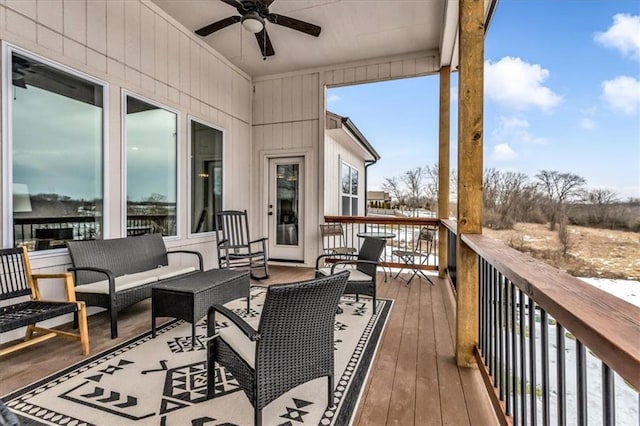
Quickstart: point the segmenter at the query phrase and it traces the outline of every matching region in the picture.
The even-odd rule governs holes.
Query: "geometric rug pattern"
[[[1,398],[8,408],[16,414],[23,425],[158,425],[165,426],[180,425],[207,426],[250,425],[253,421],[253,408],[233,377],[224,368],[216,367],[216,398],[206,400],[206,323],[204,318],[196,327],[196,341],[193,346],[190,323],[176,320],[160,326],[154,339],[148,332]],[[263,409],[263,424],[288,426],[307,425],[348,425],[356,409],[359,398],[392,305],[392,300],[377,299],[377,315],[372,315],[372,299],[363,297],[358,300],[344,295],[340,303],[343,311],[335,316],[335,376],[334,405],[327,409],[326,378],[315,379],[289,391]],[[257,329],[266,290],[255,286],[251,291],[251,311],[246,313],[246,297],[225,304]],[[216,327],[229,326],[223,322]]]

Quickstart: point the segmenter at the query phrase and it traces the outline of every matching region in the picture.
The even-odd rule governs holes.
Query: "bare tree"
[[[549,203],[550,211],[550,230],[555,230],[556,224],[560,217],[564,212],[566,202],[579,193],[582,186],[586,184],[586,180],[582,177],[571,173],[563,173],[556,171],[541,170],[535,177],[538,181],[538,185],[540,189],[545,195]]]
[[[521,205],[527,198],[525,192],[528,187],[528,176],[523,173],[519,173],[508,171],[502,171],[492,168],[484,170],[483,195],[484,208],[487,213],[485,216],[486,225],[500,229],[509,229],[520,219],[519,214],[522,210]]]
[[[438,183],[439,175],[439,168],[437,162],[433,165],[427,165],[424,170],[425,177],[427,181],[425,189],[425,194],[427,199],[428,207],[433,210],[433,205],[437,202],[439,194],[439,187]]]
[[[396,176],[391,178],[385,178],[385,182],[382,186],[383,191],[388,192],[392,199],[396,199],[399,204],[403,206],[406,202],[406,192],[402,185],[400,181]]]
[[[401,178],[408,190],[408,205],[413,211],[414,216],[417,208],[421,206],[420,202],[423,191],[423,183],[425,172],[421,167],[415,167],[417,168],[406,171]]]
[[[585,192],[584,202],[590,205],[588,214],[590,223],[597,226],[601,226],[606,224],[609,221],[611,213],[611,206],[619,201],[617,193],[613,190],[601,188],[597,188]]]

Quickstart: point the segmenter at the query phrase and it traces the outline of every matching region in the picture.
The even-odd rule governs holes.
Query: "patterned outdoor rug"
[[[253,423],[253,407],[232,376],[219,366],[216,371],[216,398],[206,401],[206,347],[204,343],[206,328],[204,320],[198,324],[196,346],[192,348],[190,324],[180,321],[173,321],[161,327],[155,340],[147,333],[1,398],[10,409],[18,415],[22,424],[71,425],[124,425],[131,424],[172,426],[177,425],[247,425]],[[347,425],[351,420],[392,304],[390,300],[378,299],[377,314],[372,316],[372,302],[370,298],[362,298],[357,303],[354,298],[344,297],[340,304],[344,312],[335,316],[335,406],[327,409],[326,393],[327,379],[322,378],[311,381],[286,393],[263,410],[263,424],[268,425]],[[239,299],[226,305],[257,327],[266,289],[252,288],[250,313],[246,313],[246,299]]]

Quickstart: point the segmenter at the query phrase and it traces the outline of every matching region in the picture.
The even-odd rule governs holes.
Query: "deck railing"
[[[407,267],[405,262],[393,253],[396,250],[415,250],[420,231],[424,226],[437,231],[439,220],[432,218],[415,218],[388,216],[325,216],[325,223],[342,223],[345,230],[345,246],[359,248],[364,240],[357,235],[366,232],[386,233],[393,234],[393,238],[388,238],[386,247],[381,259],[386,267],[398,268]],[[437,233],[436,231],[430,245],[419,245],[418,250],[425,256],[421,259],[424,263],[416,262],[419,269],[428,270],[438,270],[438,254]],[[331,238],[324,242],[324,248],[328,251],[340,243],[339,239]]]
[[[468,234],[461,239],[479,255],[479,342],[476,354],[495,406],[504,414],[503,423],[516,425],[545,424],[590,424],[639,424],[640,396],[640,308],[485,236]],[[447,230],[455,237],[455,223],[446,222]]]

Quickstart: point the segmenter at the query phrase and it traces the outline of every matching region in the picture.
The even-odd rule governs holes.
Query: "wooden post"
[[[440,69],[439,101],[439,150],[438,173],[438,219],[449,219],[450,197],[450,87],[450,66],[445,66]],[[439,277],[444,279],[448,261],[447,240],[448,231],[443,225],[439,225],[439,230],[438,251]]]
[[[482,234],[482,201],[483,155],[483,77],[484,55],[484,2],[479,0],[460,0],[459,7],[459,83],[458,154],[457,271],[456,360],[459,366],[477,366],[473,350],[478,342],[478,258],[475,252],[461,241],[461,234]]]

